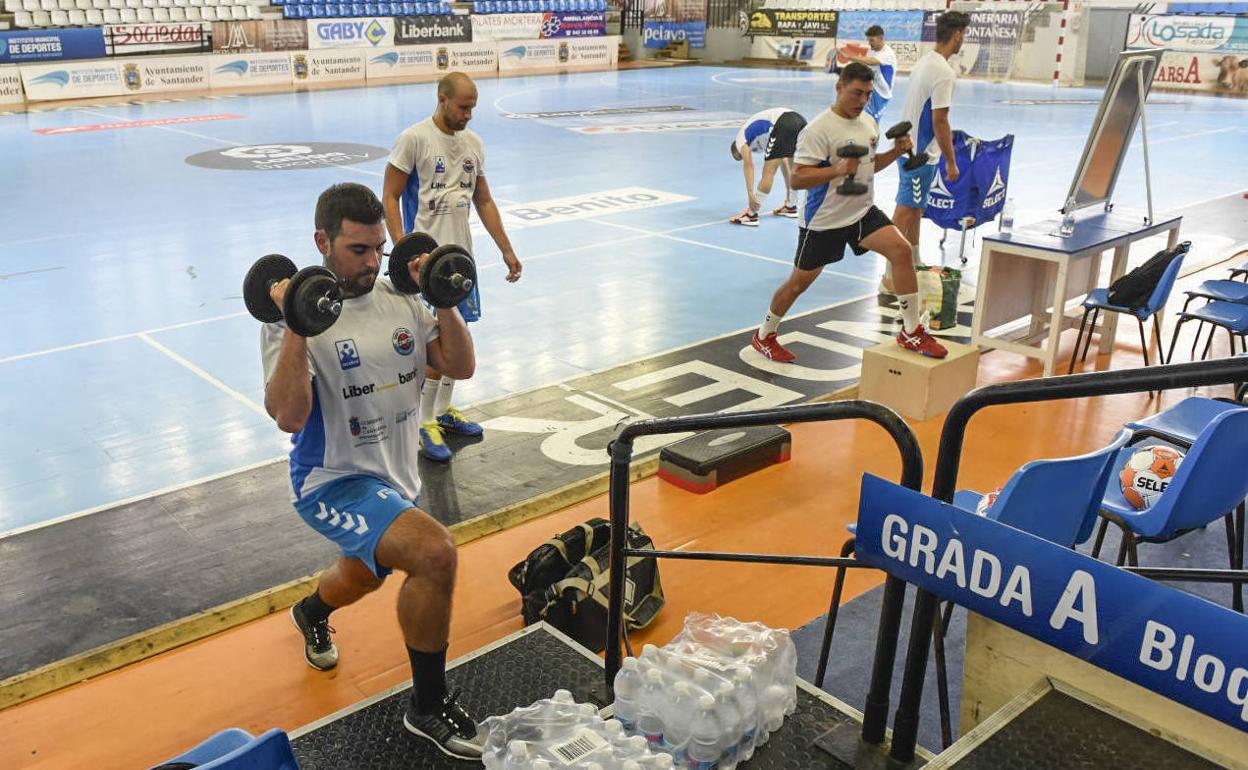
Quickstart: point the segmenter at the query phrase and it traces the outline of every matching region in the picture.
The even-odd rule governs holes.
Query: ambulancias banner
[[[686,41],[691,48],[704,48],[706,35],[706,0],[645,0],[643,10],[643,40],[646,48],[664,48],[668,43]]]

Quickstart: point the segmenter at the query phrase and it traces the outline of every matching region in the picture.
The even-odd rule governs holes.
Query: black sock
[[[423,714],[433,713],[439,710],[447,693],[445,672],[446,656],[446,649],[436,652],[421,652],[408,647],[408,651],[413,677],[415,703],[418,711]]]
[[[310,622],[315,623],[321,622],[327,620],[335,608],[324,602],[320,595],[318,591],[307,597],[301,603],[303,611]]]

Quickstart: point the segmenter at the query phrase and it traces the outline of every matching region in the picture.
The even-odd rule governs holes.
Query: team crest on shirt
[[[353,339],[346,339],[335,342],[335,344],[339,357],[341,369],[345,371],[351,369],[361,366],[361,360]]]
[[[358,418],[354,416],[349,418],[349,428],[352,435],[358,437],[362,431],[362,427]]]
[[[396,352],[403,356],[411,355],[415,348],[415,340],[410,330],[404,327],[399,327],[392,333],[392,344]]]
[[[473,174],[475,170],[475,162],[470,158],[465,158],[462,165],[463,171],[467,174]]]
[[[445,161],[443,156],[437,156],[435,160],[435,173],[441,174],[446,172],[446,166]]]

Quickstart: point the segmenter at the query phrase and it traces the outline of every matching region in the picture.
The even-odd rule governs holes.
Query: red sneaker
[[[798,211],[796,205],[787,205],[776,208],[772,211],[773,215],[791,218],[798,218]]]
[[[912,332],[907,332],[903,327],[896,337],[897,343],[904,349],[918,353],[922,355],[939,359],[947,356],[947,349],[942,345],[931,335],[927,331],[921,323]]]
[[[747,210],[736,216],[730,218],[729,222],[733,224],[757,227],[759,223],[759,215],[747,209]]]
[[[774,332],[760,339],[756,330],[751,343],[752,347],[766,357],[774,361],[784,363],[793,362],[796,357],[792,352],[781,345],[778,341],[776,332]]]

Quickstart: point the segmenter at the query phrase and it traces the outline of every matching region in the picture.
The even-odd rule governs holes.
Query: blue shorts
[[[303,496],[294,505],[301,518],[316,531],[336,543],[344,555],[364,562],[377,578],[384,578],[393,570],[377,565],[375,554],[378,543],[385,532],[400,514],[416,505],[390,486],[375,477],[361,475],[345,477],[325,485]]]
[[[927,208],[927,197],[937,171],[937,165],[928,163],[913,171],[906,171],[902,165],[898,163],[899,175],[899,187],[895,203],[899,205],[921,210]]]
[[[873,91],[869,101],[864,111],[872,117],[878,124],[885,109],[889,103],[889,99],[883,98],[877,93]]]

